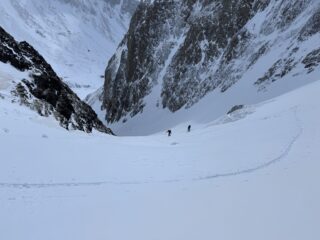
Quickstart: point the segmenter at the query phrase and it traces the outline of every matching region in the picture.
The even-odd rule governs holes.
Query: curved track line
[[[32,188],[41,188],[64,187],[75,187],[90,186],[113,185],[137,185],[159,183],[172,183],[186,181],[201,181],[213,179],[217,178],[237,176],[240,175],[254,172],[268,167],[271,165],[276,163],[280,161],[288,155],[296,141],[299,139],[303,132],[303,128],[300,120],[297,115],[297,107],[295,107],[294,112],[295,118],[299,129],[297,133],[293,138],[288,145],[281,154],[277,157],[267,162],[252,168],[226,173],[217,174],[198,177],[186,179],[172,179],[157,181],[147,182],[149,181],[125,181],[121,182],[111,181],[89,182],[85,182],[71,183],[73,182],[65,183],[0,183],[0,188],[21,188],[25,189]]]
[[[302,134],[303,133],[303,129],[300,123],[299,125],[299,130],[295,137],[292,140],[288,145],[284,151],[277,157],[267,162],[252,168],[237,171],[228,173],[211,175],[205,176],[203,177],[193,178],[194,181],[198,181],[211,179],[215,178],[224,177],[235,176],[254,172],[258,170],[266,168],[271,165],[276,163],[277,162],[281,161],[281,159],[282,159],[288,155],[296,141],[297,141]],[[300,122],[298,119],[296,120],[299,122]]]

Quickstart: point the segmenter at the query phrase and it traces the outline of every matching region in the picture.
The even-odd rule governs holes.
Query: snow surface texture
[[[17,0],[1,0],[0,9],[0,25],[7,31],[14,36],[17,41],[27,41],[39,51],[49,63],[57,73],[61,77],[66,81],[81,98],[92,92],[102,85],[105,66],[115,50],[127,30],[131,16],[137,4],[137,1],[131,0]]]
[[[210,1],[198,0],[166,1],[156,0],[151,3],[139,6],[131,21],[130,29],[107,67],[105,87],[89,97],[88,101],[100,115],[100,119],[106,119],[111,123],[110,127],[119,135],[143,135],[162,130],[191,119],[201,123],[214,119],[227,112],[235,105],[244,104],[253,104],[277,96],[298,87],[317,80],[320,73],[320,2],[316,0],[278,0],[258,1],[250,0]],[[105,110],[101,112],[101,105]]]
[[[315,240],[320,238],[319,224],[320,220],[319,155],[320,129],[319,125],[320,113],[319,101],[320,81],[260,104],[247,106],[207,124],[193,124],[191,133],[187,133],[185,124],[172,129],[173,135],[169,138],[163,132],[145,137],[114,137],[97,133],[67,132],[60,128],[56,121],[44,118],[24,107],[14,109],[9,97],[5,96],[0,102],[0,137],[1,155],[0,180],[0,228],[1,238],[8,240],[27,239],[34,240],[41,239],[54,240],[59,239],[98,240],[102,239],[125,240],[163,239],[172,240],[218,239],[231,240],[257,240],[284,239],[297,240],[306,239]]]

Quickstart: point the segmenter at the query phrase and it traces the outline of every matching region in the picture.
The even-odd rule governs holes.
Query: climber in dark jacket
[[[188,125],[188,132],[192,131],[191,130],[191,125]]]
[[[169,138],[171,135],[171,130],[167,130],[168,136]]]

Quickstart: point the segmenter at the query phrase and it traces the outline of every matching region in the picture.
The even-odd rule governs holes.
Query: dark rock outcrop
[[[26,42],[18,42],[2,28],[0,26],[0,61],[4,63],[8,63],[20,71],[30,71],[29,79],[16,79],[20,82],[13,88],[12,93],[19,99],[20,103],[24,104],[35,110],[42,115],[53,115],[65,129],[75,129],[87,132],[91,132],[94,129],[101,132],[112,134],[112,131],[105,126],[98,118],[96,114],[89,105],[80,100],[76,94],[64,83],[60,79],[49,64],[45,60],[33,47]]]
[[[311,52],[304,58],[302,62],[305,66],[305,68],[309,69],[309,72],[311,72],[315,70],[315,68],[320,66],[320,48],[317,49]]]
[[[244,105],[236,105],[232,107],[227,113],[228,114],[230,114],[244,108]]]

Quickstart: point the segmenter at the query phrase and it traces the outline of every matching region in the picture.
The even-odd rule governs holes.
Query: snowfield
[[[44,118],[16,103],[13,108],[10,96],[3,94],[0,100],[0,144],[1,148],[0,177],[0,239],[13,240],[33,240],[37,239],[56,240],[98,240],[102,239],[123,240],[172,240],[219,239],[228,240],[269,239],[298,240],[304,239],[313,240],[320,239],[320,197],[319,178],[320,109],[319,102],[320,80],[283,96],[255,105],[247,106],[243,109],[209,122],[200,124],[192,124],[192,132],[186,133],[188,123],[181,123],[172,129],[173,137],[167,137],[164,131],[147,136],[115,137],[98,133],[87,134],[77,131],[68,132],[57,125],[53,119]],[[4,77],[0,75],[0,84],[4,83]]]

